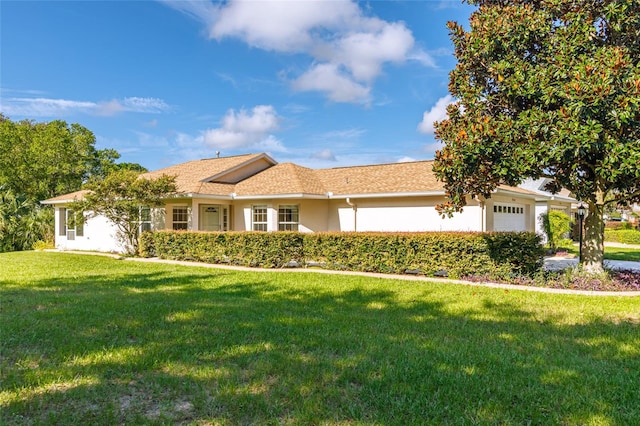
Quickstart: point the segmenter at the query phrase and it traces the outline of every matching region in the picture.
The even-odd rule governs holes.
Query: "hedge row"
[[[213,233],[176,231],[159,231],[141,235],[140,255],[144,257],[157,257],[178,260],[191,260],[212,263],[222,263],[255,267],[278,268],[294,265],[307,266],[317,265],[327,269],[390,273],[415,273],[430,276],[447,276],[453,278],[469,276],[485,276],[495,278],[503,278],[515,275],[531,275],[541,268],[543,251],[538,234],[530,233],[360,233],[233,232]]]
[[[634,229],[634,227],[628,222],[616,221],[608,221],[606,222],[605,223],[605,229],[618,230],[625,230]]]
[[[605,229],[605,241],[610,242],[616,242],[620,243],[629,244],[640,245],[640,231],[631,229],[625,230],[623,229],[621,230]]]

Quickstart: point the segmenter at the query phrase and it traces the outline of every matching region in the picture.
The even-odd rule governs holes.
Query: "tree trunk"
[[[603,215],[604,211],[603,207],[589,201],[587,215],[584,220],[584,228],[582,252],[582,258],[579,260],[583,268],[587,273],[596,274],[604,272],[603,264],[604,256],[604,226]]]

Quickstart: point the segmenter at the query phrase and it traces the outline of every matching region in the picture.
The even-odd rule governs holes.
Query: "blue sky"
[[[62,120],[83,125],[95,133],[97,148],[113,148],[122,154],[120,161],[140,163],[151,170],[194,159],[250,153],[267,152],[278,161],[318,168],[431,159],[438,147],[430,123],[441,118],[451,98],[448,94],[448,73],[456,64],[446,22],[450,20],[466,23],[473,8],[458,1],[383,1],[357,2],[338,0],[310,1],[117,1],[4,1],[0,2],[0,110],[12,120],[31,119],[38,121]]]

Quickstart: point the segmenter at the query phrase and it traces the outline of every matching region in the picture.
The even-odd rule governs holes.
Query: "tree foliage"
[[[96,150],[95,145],[95,138],[92,132],[79,124],[69,124],[60,120],[40,123],[29,120],[14,122],[0,113],[0,194],[3,204],[0,208],[3,221],[0,230],[0,251],[30,249],[34,241],[41,240],[53,242],[53,211],[51,207],[41,207],[38,202],[55,196],[79,190],[84,182],[91,176],[104,177],[115,170],[126,169],[138,171],[147,171],[141,165],[130,163],[114,163],[121,156],[116,150],[110,149]]]
[[[571,228],[569,215],[561,211],[551,210],[540,215],[539,220],[542,226],[542,228],[546,236],[548,245],[554,253],[556,251],[561,240],[565,239]]]
[[[458,101],[448,107],[448,118],[436,124],[436,136],[446,144],[436,155],[434,170],[448,192],[450,201],[441,207],[443,212],[458,211],[464,207],[468,195],[489,197],[499,184],[517,185],[526,178],[550,178],[548,189],[554,192],[566,187],[580,200],[588,204],[589,214],[585,222],[584,266],[595,271],[602,268],[603,250],[603,212],[607,203],[625,204],[640,201],[640,48],[640,3],[636,0],[469,0],[480,7],[471,15],[469,32],[453,21],[448,24],[458,63],[450,75],[449,90]]]
[[[36,242],[40,240],[53,241],[53,210],[49,208],[45,208],[30,200],[25,195],[17,195],[11,190],[0,187],[0,252],[27,250],[31,249]]]
[[[72,204],[70,208],[76,211],[86,211],[90,217],[102,215],[114,223],[118,231],[118,237],[124,248],[129,254],[137,254],[141,220],[141,208],[146,207],[150,208],[162,206],[164,204],[163,200],[176,192],[175,177],[164,175],[155,179],[148,179],[140,176],[137,172],[132,170],[122,169],[113,172],[104,177],[95,177],[89,180],[82,188],[88,190],[83,199]]]

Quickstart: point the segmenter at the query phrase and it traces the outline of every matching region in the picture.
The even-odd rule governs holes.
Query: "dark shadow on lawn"
[[[13,286],[2,294],[2,390],[10,393],[26,387],[22,398],[3,400],[0,424],[127,424],[211,422],[235,424],[319,423],[436,424],[584,424],[596,421],[615,424],[631,424],[640,417],[640,332],[633,321],[614,323],[600,319],[578,325],[557,325],[552,316],[539,318],[508,299],[485,298],[476,308],[461,312],[451,308],[451,301],[427,294],[410,301],[402,299],[399,292],[377,289],[360,278],[343,277],[345,291],[323,287],[323,276],[308,274],[289,276],[186,269],[176,279],[175,268],[140,269],[114,280],[106,263],[90,273],[76,275],[72,284],[61,276],[30,283],[28,287]]]

